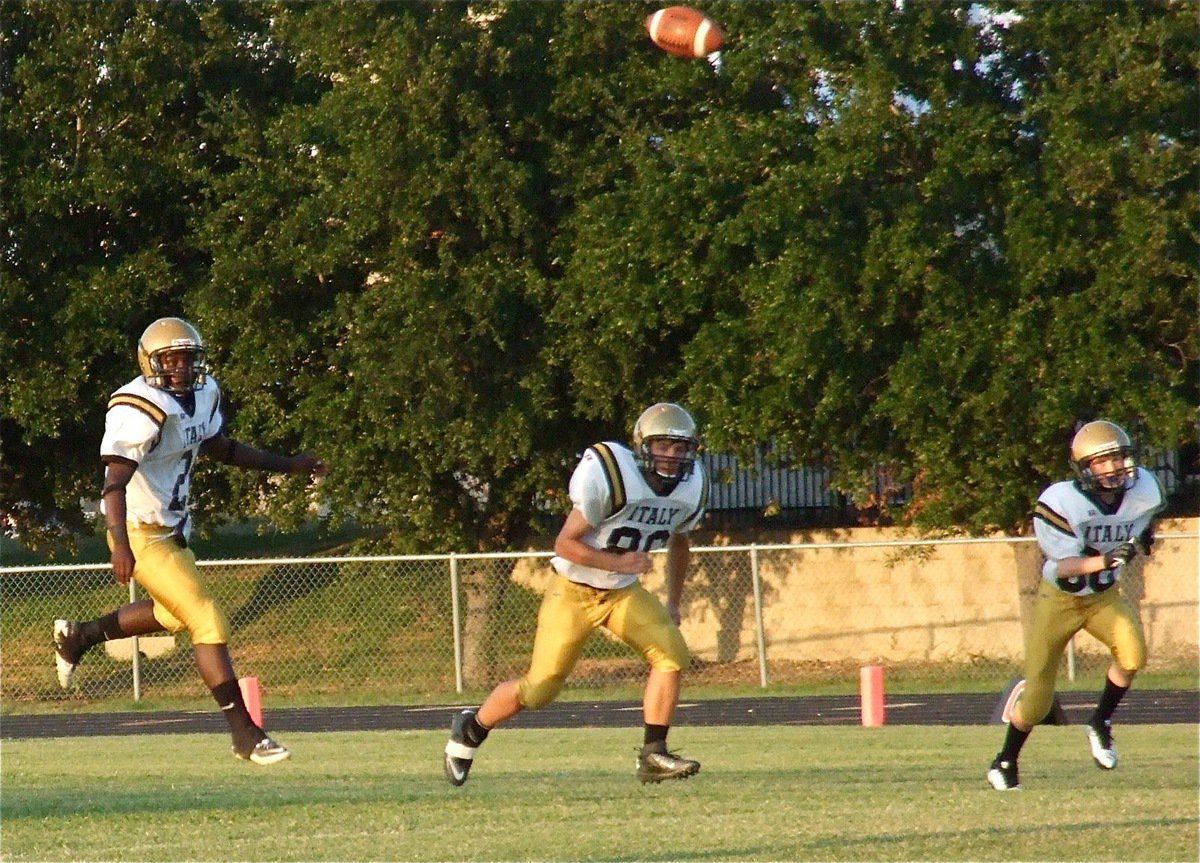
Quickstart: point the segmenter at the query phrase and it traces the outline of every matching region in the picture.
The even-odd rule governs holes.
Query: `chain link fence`
[[[893,541],[695,548],[683,605],[683,631],[695,658],[684,685],[693,698],[744,686],[801,685],[823,692],[856,691],[860,665],[878,663],[888,668],[888,682],[932,691],[997,689],[1021,668],[1023,607],[1031,601],[1041,562],[1035,543],[1025,539],[933,541]],[[231,651],[239,674],[258,677],[272,705],[422,703],[477,697],[497,682],[524,673],[532,643],[542,591],[553,576],[546,553],[308,558],[201,561],[201,575],[231,620]],[[145,637],[97,646],[83,659],[71,692],[60,691],[55,677],[51,634],[54,618],[92,619],[145,594],[116,586],[107,565],[0,567],[0,693],[5,711],[27,710],[55,702],[147,697],[159,701],[207,696],[193,665],[188,635]],[[1196,668],[1196,533],[1161,536],[1147,578],[1139,567],[1124,576],[1121,587],[1142,614],[1155,669]],[[634,695],[644,682],[645,665],[630,649],[601,630],[591,638],[562,698],[584,698],[599,690]],[[1109,660],[1101,646],[1081,635],[1062,672],[1098,680]],[[663,554],[643,581],[662,597]]]

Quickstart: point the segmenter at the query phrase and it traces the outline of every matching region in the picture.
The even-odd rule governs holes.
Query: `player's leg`
[[[88,621],[77,621],[66,619],[58,619],[54,621],[52,632],[57,676],[60,685],[64,690],[70,687],[79,663],[88,650],[105,641],[166,631],[154,616],[152,599],[127,604],[110,613]]]
[[[1087,724],[1087,734],[1092,755],[1097,765],[1103,769],[1112,769],[1117,766],[1118,758],[1112,734],[1112,716],[1128,690],[1136,673],[1146,664],[1146,644],[1140,621],[1116,588],[1111,588],[1094,600],[1084,629],[1111,649],[1113,660],[1107,672],[1105,685],[1099,697],[1097,705]]]
[[[673,778],[685,778],[698,772],[701,766],[698,761],[681,757],[667,750],[667,738],[679,697],[682,673],[690,664],[690,656],[682,635],[659,600],[639,583],[622,590],[605,625],[618,637],[643,655],[650,666],[643,701],[644,731],[643,746],[637,758],[637,775],[641,782],[655,782]]]
[[[186,629],[190,633],[197,670],[229,724],[234,756],[261,765],[273,764],[289,757],[290,751],[273,739],[253,721],[245,704],[228,648],[230,629],[226,616],[201,583],[194,555],[190,549],[178,546],[171,533],[138,530],[129,532],[137,563],[133,574],[154,600],[154,615],[167,630],[174,632]]]
[[[493,728],[524,710],[543,707],[555,698],[578,659],[584,643],[603,615],[602,606],[605,592],[574,584],[562,576],[556,576],[547,589],[541,604],[529,669],[523,677],[506,681],[496,686],[478,709],[464,709],[452,718],[450,738],[444,750],[444,771],[451,784],[459,786],[465,783],[477,751]]]
[[[154,604],[152,600],[143,600],[127,604],[110,613],[94,619],[82,622],[66,619],[55,619],[52,630],[52,638],[55,649],[56,672],[60,686],[64,689],[69,688],[79,663],[86,652],[92,647],[105,641],[165,631],[166,627],[154,617]]]
[[[444,749],[443,764],[446,777],[454,786],[461,786],[466,781],[476,753],[494,727],[516,715],[524,709],[519,697],[519,678],[502,682],[495,687],[479,708],[467,708],[458,712],[452,719],[449,739]]]
[[[672,723],[681,688],[681,672],[677,670],[667,670],[651,667],[648,675],[643,698],[643,710],[644,720],[647,726],[655,725],[669,727]]]
[[[1001,749],[989,767],[987,779],[995,790],[1015,790],[1020,788],[1018,760],[1021,750],[1033,728],[1046,717],[1052,707],[1057,673],[1063,651],[1070,639],[1083,625],[1084,618],[1077,601],[1043,580],[1040,584],[1027,639],[1025,665],[1025,688],[1012,713]]]

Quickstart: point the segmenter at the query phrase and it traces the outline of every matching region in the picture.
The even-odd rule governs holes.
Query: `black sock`
[[[1129,688],[1119,686],[1110,679],[1106,678],[1106,683],[1094,712],[1089,720],[1089,724],[1096,726],[1111,720],[1112,715]]]
[[[661,749],[665,749],[665,744],[668,734],[669,726],[665,725],[657,725],[648,723],[644,725],[644,747],[653,747]]]
[[[79,625],[79,637],[82,650],[86,650],[95,645],[105,641],[118,639],[126,637],[125,633],[121,630],[118,618],[119,612],[115,611],[91,621],[84,622]]]
[[[1023,731],[1010,723],[1008,727],[1003,747],[997,757],[997,761],[1007,761],[1015,763],[1024,744],[1031,731]]]
[[[235,746],[246,748],[251,747],[265,736],[263,731],[254,722],[247,709],[237,680],[233,679],[219,684],[210,690],[229,723]]]
[[[489,734],[490,729],[482,725],[478,720],[476,714],[473,713],[468,716],[463,728],[464,736],[466,742],[469,746],[476,747],[482,744]]]

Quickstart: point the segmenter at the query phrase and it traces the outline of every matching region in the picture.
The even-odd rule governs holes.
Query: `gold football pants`
[[[1044,580],[1040,584],[1026,651],[1024,691],[1014,710],[1022,724],[1031,727],[1042,721],[1052,706],[1058,669],[1063,652],[1070,639],[1079,631],[1086,631],[1110,649],[1116,663],[1126,671],[1135,672],[1145,666],[1146,646],[1140,622],[1115,586],[1102,593],[1078,597],[1065,593]]]
[[[201,584],[194,552],[177,544],[174,533],[167,527],[129,522],[127,526],[131,548],[135,559],[134,577],[154,601],[153,617],[170,633],[188,630],[193,644],[228,644],[230,628],[225,614]]]
[[[519,681],[518,699],[525,708],[538,709],[555,699],[578,660],[584,643],[595,628],[602,626],[643,655],[652,668],[663,671],[682,671],[689,665],[689,654],[681,633],[660,601],[639,583],[615,590],[601,590],[573,582],[557,573],[542,599],[529,671]]]

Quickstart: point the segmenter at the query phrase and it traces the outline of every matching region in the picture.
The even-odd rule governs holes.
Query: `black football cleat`
[[[265,766],[282,761],[290,757],[291,751],[268,736],[265,736],[248,749],[239,749],[237,746],[233,747],[233,755],[242,760],[248,760],[256,764]]]
[[[697,761],[680,757],[673,753],[667,751],[664,745],[643,748],[636,759],[637,777],[641,783],[659,782],[670,779],[683,779],[698,773],[702,765]]]
[[[1019,779],[1017,761],[1000,760],[998,757],[992,764],[987,774],[987,779],[994,789],[999,791],[1014,790],[1021,790]]]
[[[467,744],[464,730],[467,720],[477,712],[472,709],[467,709],[455,714],[452,720],[450,738],[445,747],[443,763],[445,774],[449,782],[456,787],[465,784],[478,747]]]

